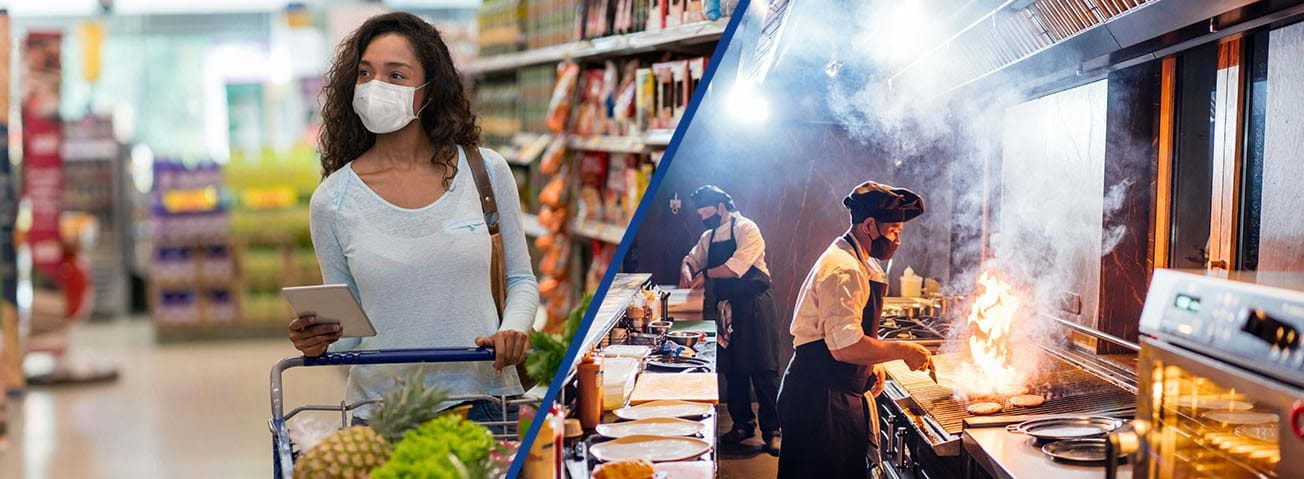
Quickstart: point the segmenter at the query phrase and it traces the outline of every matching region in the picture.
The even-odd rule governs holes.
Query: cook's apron
[[[777,311],[770,293],[770,282],[768,276],[753,265],[741,278],[707,279],[704,305],[707,310],[718,312],[722,302],[727,301],[730,314],[716,316],[718,347],[716,352],[717,372],[724,374],[747,373],[769,371],[777,372],[779,368],[777,345]],[[708,243],[707,269],[723,266],[737,251],[736,231],[736,220],[731,219],[731,232],[729,241],[714,242],[715,229]]]
[[[817,477],[862,479],[866,477],[871,440],[877,440],[877,415],[872,396],[867,393],[877,382],[871,367],[837,361],[830,353],[825,341],[819,340],[797,346],[781,384],[778,405],[785,440],[779,461],[778,478],[800,478]],[[870,294],[862,310],[862,326],[867,335],[877,334],[887,284],[869,281]],[[855,248],[855,244],[849,236],[845,239]]]

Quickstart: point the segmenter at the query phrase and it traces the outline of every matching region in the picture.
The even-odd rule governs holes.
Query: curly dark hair
[[[467,148],[479,147],[480,130],[449,51],[438,30],[431,24],[412,14],[396,12],[372,17],[340,43],[332,64],[326,75],[321,94],[323,98],[321,112],[323,123],[319,139],[323,178],[338,170],[374,145],[376,135],[367,130],[354,110],[352,104],[358,69],[363,53],[372,40],[384,34],[392,33],[401,35],[409,41],[423,68],[428,85],[424,88],[428,105],[418,114],[422,129],[435,148],[431,163],[445,166],[444,186],[448,187],[456,173],[457,144]]]

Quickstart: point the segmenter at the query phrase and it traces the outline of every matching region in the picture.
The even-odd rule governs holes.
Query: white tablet
[[[282,288],[282,292],[294,311],[296,317],[307,314],[316,314],[318,323],[337,323],[342,325],[342,337],[367,337],[376,335],[376,330],[347,285],[341,284],[320,285]]]

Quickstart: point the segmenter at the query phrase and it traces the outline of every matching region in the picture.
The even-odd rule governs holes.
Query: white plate
[[[1202,397],[1183,397],[1176,400],[1176,406],[1184,408],[1195,408],[1211,410],[1236,411],[1246,411],[1253,408],[1253,404],[1248,402],[1236,400]]]
[[[678,436],[690,436],[700,433],[705,426],[700,422],[674,418],[649,418],[635,421],[597,425],[597,434],[611,438],[619,438],[638,435],[647,435],[673,437]]]
[[[1270,423],[1275,423],[1279,421],[1279,416],[1271,413],[1253,412],[1238,412],[1216,411],[1203,414],[1203,417],[1226,424],[1243,425]]]
[[[651,401],[641,405],[618,409],[614,411],[615,415],[623,419],[634,420],[653,418],[676,418],[699,417],[707,415],[713,410],[713,406],[709,404],[674,400]]]
[[[592,446],[588,450],[600,461],[609,462],[633,459],[644,459],[654,462],[666,462],[683,460],[697,457],[709,451],[711,447],[708,443],[702,440],[693,438],[636,435],[622,438]]]

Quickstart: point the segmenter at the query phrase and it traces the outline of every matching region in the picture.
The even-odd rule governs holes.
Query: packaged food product
[[[573,95],[579,75],[579,65],[568,61],[558,65],[558,79],[550,99],[547,116],[547,125],[550,131],[557,133],[564,131],[566,127],[567,117],[571,108]]]

